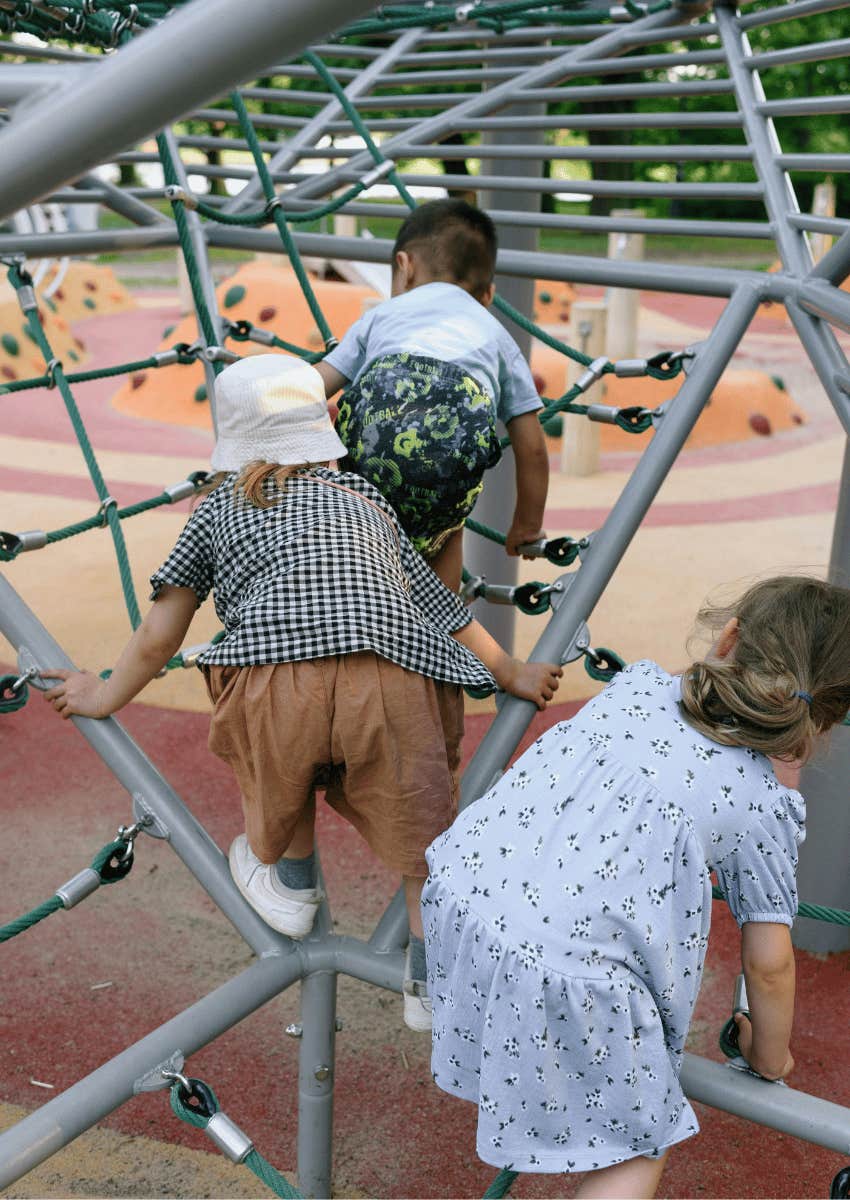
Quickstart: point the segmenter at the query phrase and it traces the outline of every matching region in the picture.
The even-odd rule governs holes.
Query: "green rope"
[[[264,330],[263,344],[267,344],[296,355],[311,364],[320,361],[325,355],[325,351],[313,352],[281,339],[277,335]],[[251,338],[251,332],[255,327],[249,320],[241,320],[237,322],[230,322],[225,338],[230,337],[237,341],[260,340]]]
[[[513,1171],[508,1168],[502,1168],[494,1178],[484,1194],[483,1200],[500,1200],[509,1194],[510,1189],[514,1182],[518,1177],[518,1172]]]
[[[114,366],[64,374],[66,381],[70,384],[86,383],[95,380],[129,374],[174,364],[161,361],[161,356],[152,356],[146,359]],[[51,378],[48,374],[27,379],[7,382],[0,385],[0,395],[51,386]],[[172,352],[176,351],[178,356],[176,362],[183,365],[188,365],[196,361],[196,355],[186,353],[187,347],[184,342],[171,348]]]
[[[273,220],[268,207],[247,213],[239,214],[228,213],[207,203],[198,197],[194,197],[198,214],[225,225],[244,226],[263,225]],[[357,197],[364,189],[363,182],[356,182],[337,197],[318,207],[297,212],[286,212],[285,217],[289,223],[296,224],[312,222],[332,214]]]
[[[128,555],[121,525],[116,512],[117,506],[111,498],[88,436],[84,423],[62,369],[61,364],[54,356],[39,319],[33,291],[33,306],[24,310],[28,328],[33,340],[42,352],[45,362],[54,364],[53,379],[62,397],[99,500],[103,507],[103,515],[110,528],[114,545],[125,602],[130,620],[134,629],[141,623],[141,616],[136,597]],[[26,287],[31,287],[29,277],[25,277],[17,264],[13,264],[8,271],[9,279],[18,294]]]
[[[221,1111],[218,1100],[212,1088],[202,1081],[189,1079],[189,1083],[194,1086],[199,1085],[198,1090],[204,1106],[196,1108],[182,1098],[181,1094],[185,1089],[177,1079],[170,1088],[170,1102],[172,1110],[177,1117],[195,1128],[205,1130],[212,1116]],[[243,1160],[244,1164],[276,1195],[284,1200],[304,1200],[301,1194],[253,1147]]]
[[[101,885],[114,883],[126,877],[132,866],[134,856],[125,857],[129,843],[121,837],[105,846],[95,855],[90,868],[96,872]],[[35,925],[53,913],[65,907],[59,895],[55,895],[17,919],[0,927],[0,943],[6,942]],[[111,860],[117,856],[118,860],[114,865]]]
[[[798,906],[798,916],[845,926],[850,926],[850,911],[819,905],[804,902],[800,902]],[[719,887],[713,885],[712,894],[714,899],[725,900],[725,895]]]
[[[310,310],[327,348],[336,342],[322,312],[281,207],[276,195],[273,182],[245,103],[238,92],[233,92],[229,97],[238,117],[241,130],[251,151],[268,207]]]
[[[176,197],[171,200],[173,213],[183,256],[186,266],[194,303],[204,340],[207,346],[215,346],[218,340],[212,315],[208,306],[188,223],[185,202],[181,199]],[[175,164],[165,135],[161,133],[155,138],[163,170],[164,179],[167,186],[180,187]],[[223,368],[223,363],[216,361],[211,364],[214,374],[218,375]]]

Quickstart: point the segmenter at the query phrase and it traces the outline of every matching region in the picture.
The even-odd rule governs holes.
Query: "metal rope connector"
[[[163,493],[168,496],[171,504],[194,496],[200,488],[204,486],[209,476],[207,471],[198,471],[193,473],[187,478],[165,488]]]
[[[276,195],[265,203],[264,211],[267,216],[271,217],[276,209],[282,209],[283,207],[281,199]]]
[[[601,356],[592,361],[576,382],[575,386],[582,392],[586,391],[591,385],[601,378],[611,364],[611,360],[607,357]]]
[[[219,345],[211,345],[204,348],[202,352],[203,358],[209,362],[223,362],[227,364],[231,364],[240,361],[240,356],[229,350]]]
[[[326,352],[329,352],[335,348],[339,343],[339,339],[332,335],[325,342],[325,348]]]
[[[22,310],[25,314],[38,311],[38,304],[34,288],[31,283],[25,283],[16,289],[17,299]]]
[[[165,198],[172,202],[181,201],[187,209],[194,210],[198,208],[198,198],[192,193],[188,191],[179,185],[167,185],[164,190]]]
[[[108,523],[108,517],[109,509],[114,507],[117,512],[118,504],[116,499],[110,495],[104,498],[99,506],[98,511],[101,517],[101,524],[105,527]]]
[[[53,356],[46,365],[47,382],[45,386],[49,389],[56,388],[56,380],[55,376],[57,370],[61,370],[63,364],[59,358]]]
[[[618,410],[609,405],[599,404],[588,405],[586,414],[589,419],[598,423],[617,424]]]
[[[646,374],[647,363],[647,359],[622,359],[614,362],[614,373],[619,378],[641,377]]]
[[[15,534],[10,532],[0,531],[0,550],[13,556],[23,552],[44,548],[48,543],[47,533],[42,530],[31,530]]]

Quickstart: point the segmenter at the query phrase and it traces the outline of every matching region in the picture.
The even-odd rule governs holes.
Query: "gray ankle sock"
[[[291,858],[283,857],[279,859],[275,866],[278,879],[285,887],[295,890],[307,890],[316,887],[316,876],[315,853],[303,858]]]
[[[425,944],[423,940],[410,933],[409,940],[411,977],[414,981],[424,982],[427,978],[426,959]]]

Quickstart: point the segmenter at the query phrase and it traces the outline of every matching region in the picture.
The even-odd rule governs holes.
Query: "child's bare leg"
[[[666,1160],[666,1154],[657,1159],[637,1157],[609,1167],[586,1173],[575,1195],[577,1200],[651,1200],[655,1195]]]
[[[456,593],[460,590],[463,562],[463,529],[459,528],[452,533],[435,556],[428,561],[432,569],[449,589]]]
[[[403,884],[408,915],[410,933],[419,940],[424,940],[424,934],[420,904],[421,894],[426,876],[403,876]]]

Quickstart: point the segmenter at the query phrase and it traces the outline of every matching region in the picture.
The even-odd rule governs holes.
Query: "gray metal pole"
[[[520,255],[538,250],[538,232],[535,226],[520,227],[501,225],[498,220],[498,209],[513,208],[530,213],[540,213],[540,193],[535,191],[513,195],[495,187],[478,193],[478,204],[492,213],[496,224],[500,248]],[[500,463],[486,475],[484,490],[475,507],[475,519],[504,533],[510,528],[516,500],[515,465],[512,451],[506,450]],[[464,537],[464,560],[472,575],[482,575],[492,583],[517,584],[519,560],[505,555],[504,547],[477,535],[466,533]],[[487,159],[487,145],[498,146],[514,139],[511,134],[493,133],[484,140],[481,149],[481,171],[495,182],[500,177],[522,176],[530,182],[542,179],[542,160]],[[514,606],[495,606],[479,599],[474,606],[476,617],[508,653],[513,651],[516,617]],[[520,279],[496,273],[497,293],[529,318],[533,316],[534,279]],[[491,310],[517,342],[527,360],[530,356],[532,337],[504,317],[497,308]],[[545,105],[530,105],[513,105],[505,111],[513,115],[543,115]],[[529,135],[529,144],[542,145],[543,132]]]
[[[101,720],[73,717],[72,721],[118,780],[163,826],[172,847],[191,872],[256,953],[277,955],[287,951],[290,941],[272,930],[244,900],[232,882],[226,860],[206,831],[196,820],[170,786],[114,717]],[[0,574],[0,631],[22,654],[25,649],[33,665],[43,668],[60,667],[75,668],[73,664],[4,577]]]
[[[846,1155],[850,1150],[850,1109],[808,1094],[761,1080],[723,1064],[705,1059],[685,1052],[680,1080],[684,1091],[692,1099]]]
[[[302,973],[302,958],[293,948],[287,954],[266,956],[112,1059],[0,1135],[0,1188],[7,1187],[145,1088],[143,1079],[178,1053],[188,1057],[294,983]],[[159,1097],[151,1103],[167,1104],[165,1097]]]
[[[811,277],[824,279],[836,286],[840,286],[850,273],[850,230],[847,230],[816,265],[812,268]]]
[[[305,148],[315,146],[330,121],[343,115],[342,104],[333,97],[328,104],[286,142],[271,159],[268,165],[271,173],[287,171],[296,162]],[[403,33],[348,84],[345,89],[347,97],[353,102],[368,92],[378,76],[394,66],[402,55],[414,49],[421,35],[421,29],[411,29]],[[262,198],[262,186],[256,177],[223,207],[225,212],[236,213],[248,208]]]
[[[831,734],[828,747],[802,772],[801,789],[808,802],[807,837],[801,848],[798,872],[798,887],[801,897],[817,904],[850,910],[850,807],[847,802],[848,784],[850,777],[850,727],[838,727]],[[829,576],[831,581],[843,587],[850,587],[850,438],[845,453],[840,494],[834,529]],[[793,940],[801,948],[818,952],[835,952],[850,948],[850,928],[799,917],[794,927]]]
[[[604,524],[596,534],[579,570],[572,575],[569,592],[548,624],[531,655],[532,661],[558,661],[594,608],[614,572],[758,307],[760,296],[757,288],[746,286],[736,291],[695,359],[693,367]],[[485,792],[502,773],[536,710],[532,703],[508,696],[470,763],[463,779],[461,806],[467,806]]]
[[[333,1130],[333,1106],[335,1074],[336,992],[337,975],[332,971],[317,971],[306,974],[301,983],[301,1037],[299,1055],[298,1188],[308,1198],[322,1198],[331,1197]]]
[[[143,33],[80,80],[21,111],[0,133],[0,160],[5,165],[0,180],[0,220],[161,128],[244,79],[256,77],[271,61],[297,53],[312,40],[371,9],[371,0],[290,0],[284,12],[278,0],[206,0],[177,9],[167,20]]]

